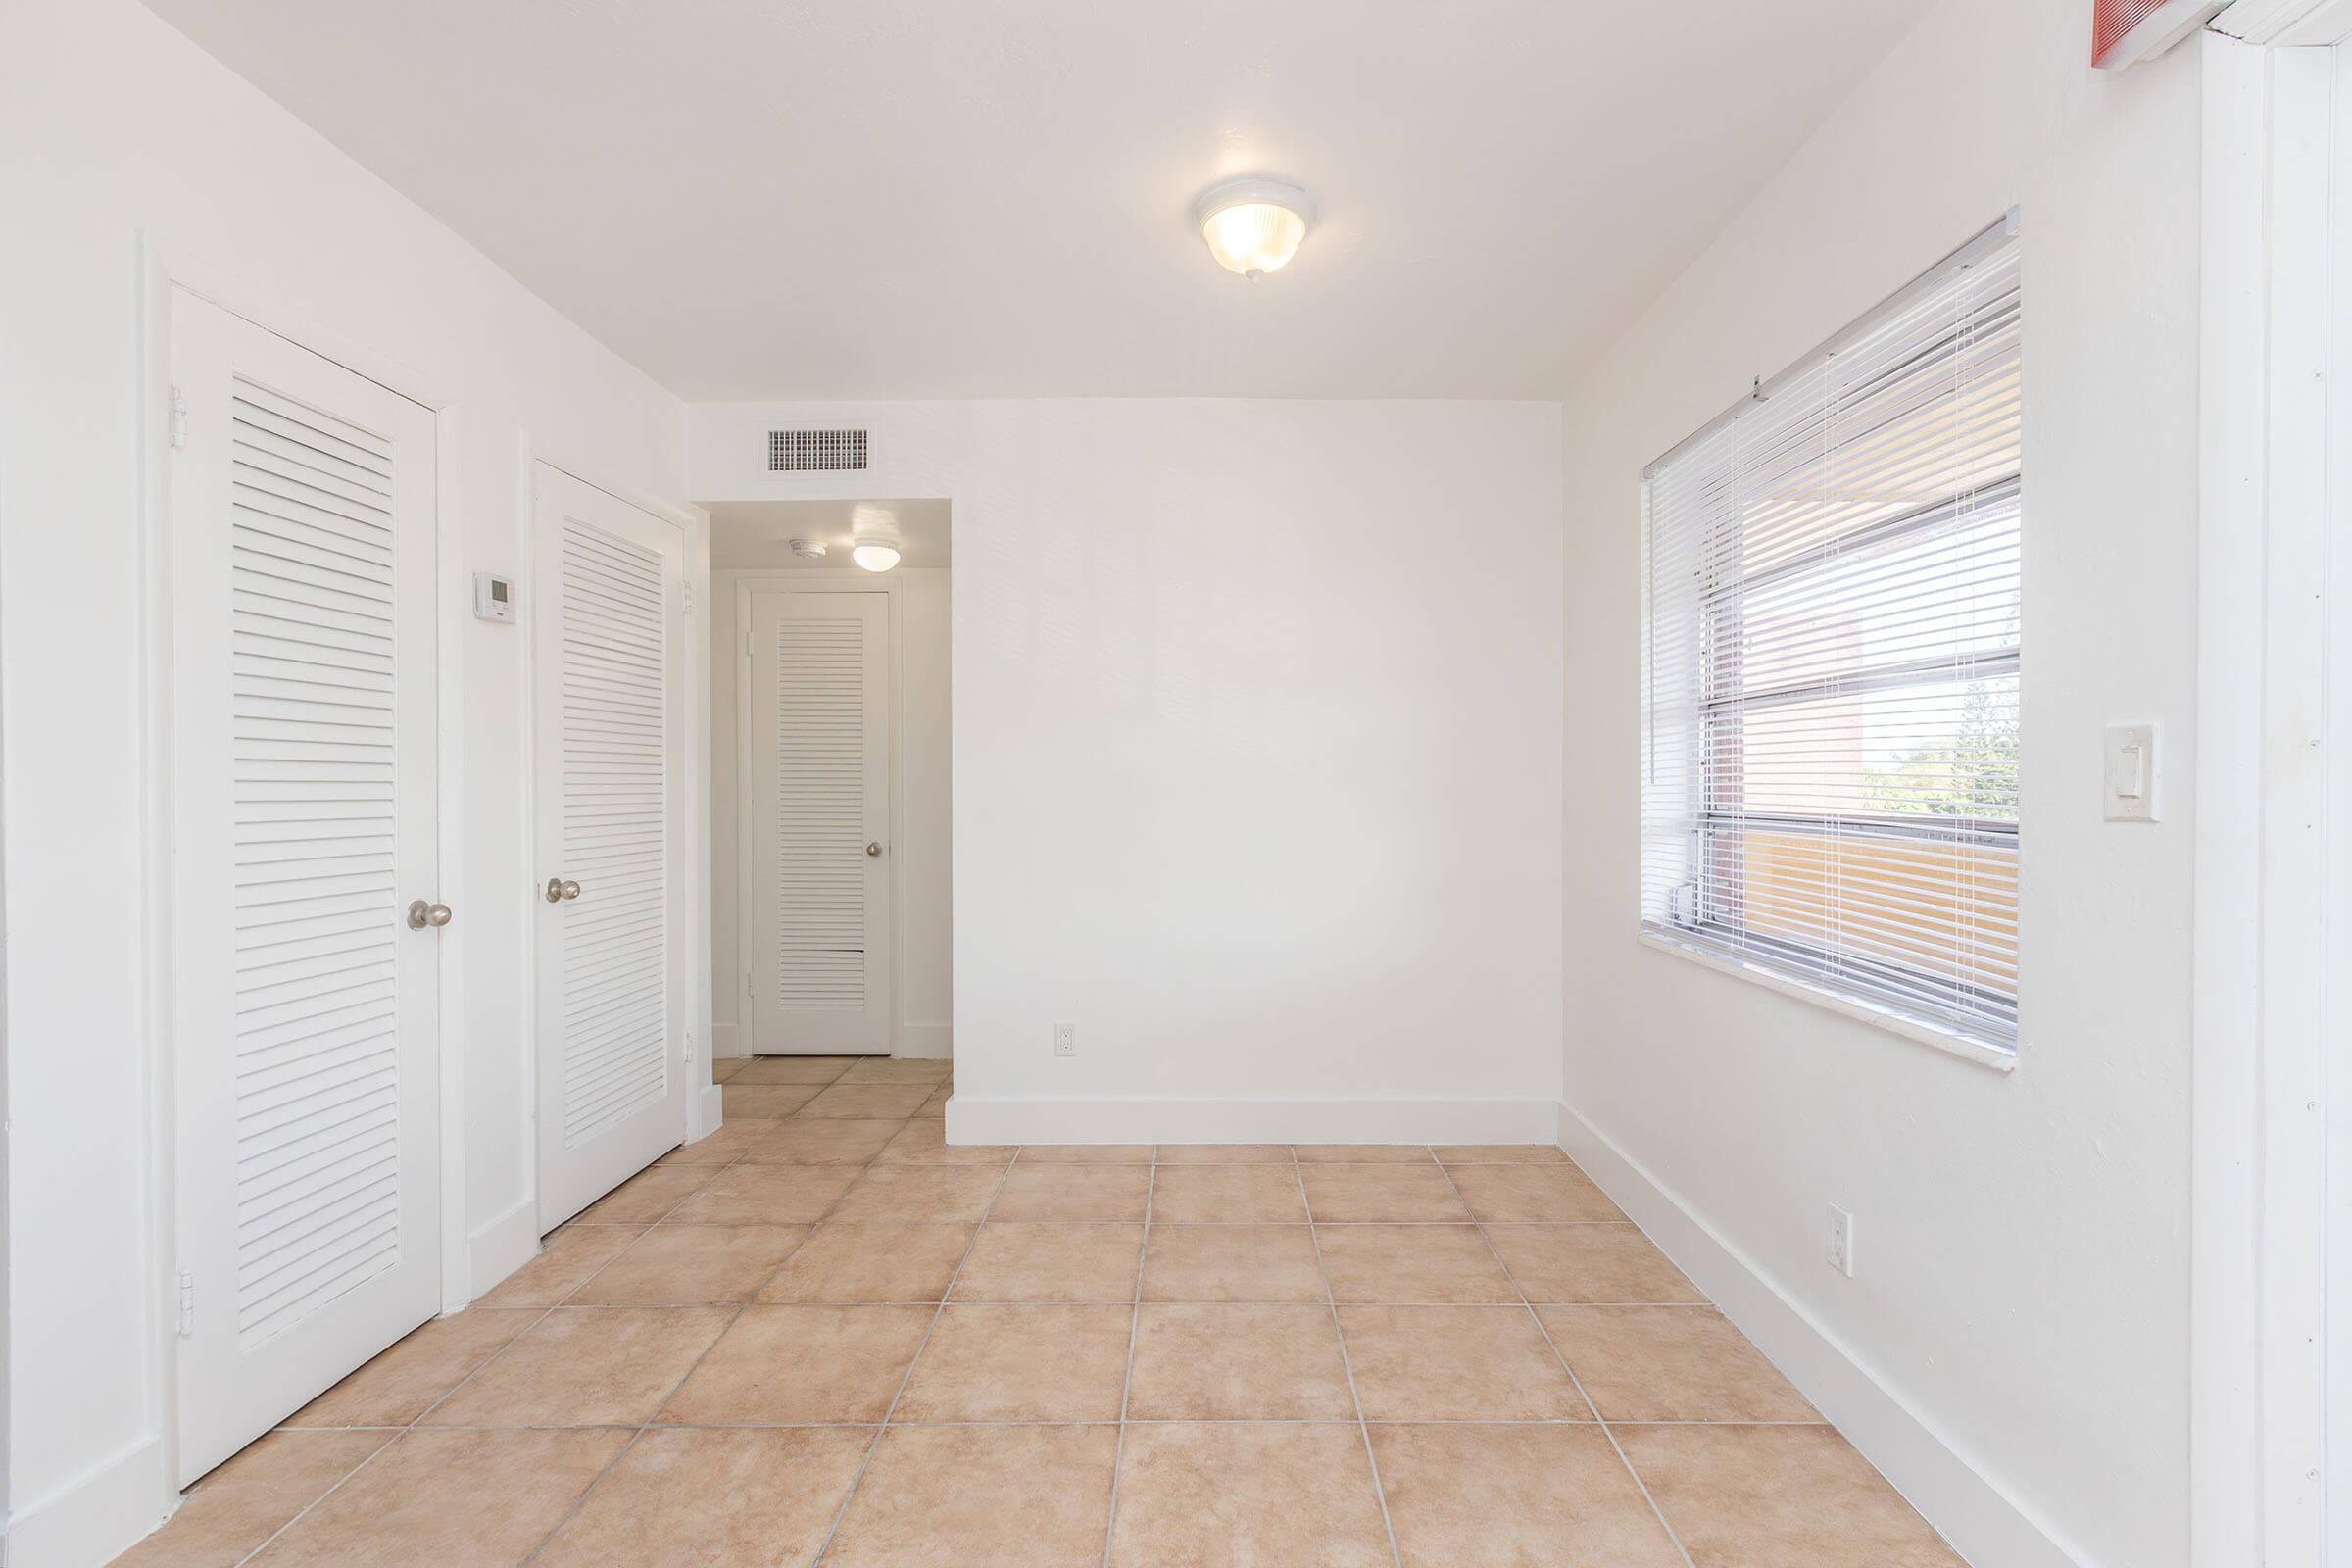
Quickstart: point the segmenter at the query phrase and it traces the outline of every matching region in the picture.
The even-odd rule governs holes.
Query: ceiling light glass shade
[[[901,552],[895,544],[876,540],[854,542],[851,556],[858,566],[873,572],[885,572],[896,566],[901,559]]]
[[[1249,178],[1224,183],[1203,194],[1196,205],[1196,215],[1211,254],[1227,270],[1253,279],[1283,267],[1295,256],[1316,214],[1313,203],[1302,190],[1268,179]]]

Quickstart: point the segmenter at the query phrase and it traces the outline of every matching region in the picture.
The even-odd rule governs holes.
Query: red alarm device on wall
[[[2225,7],[2214,0],[2094,0],[2091,44],[2091,63],[2100,69],[2119,70],[2160,53],[2209,20]]]

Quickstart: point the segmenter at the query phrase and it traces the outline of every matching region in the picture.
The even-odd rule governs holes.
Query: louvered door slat
[[[863,626],[855,620],[786,621],[778,625],[773,650],[777,693],[775,745],[777,843],[776,878],[778,1004],[783,1008],[862,1008],[866,1004],[866,931],[862,864],[868,804],[864,798],[865,708]]]
[[[667,817],[663,572],[660,556],[574,520],[564,528],[564,871],[593,891],[564,908],[564,985],[568,1024],[562,1135],[574,1148],[667,1093],[666,900]],[[643,695],[628,706],[612,700],[615,687]],[[612,806],[615,786],[627,793],[625,808]]]
[[[305,637],[306,627],[389,625],[397,561],[391,455],[368,433],[238,378],[233,399],[245,436],[233,442],[230,548],[233,637],[270,642],[278,666],[232,661],[229,685],[237,773],[291,762],[294,784],[312,767],[340,794],[358,785],[373,806],[292,794],[273,804],[318,810],[318,827],[295,837],[244,811],[234,827],[237,997],[237,1336],[244,1349],[284,1331],[397,1261],[401,1245],[397,1021],[392,1003],[399,926],[381,915],[361,927],[325,914],[252,925],[245,918],[362,881],[389,889],[397,866],[392,641]],[[343,1120],[336,1157],[377,1172],[361,1188],[288,1183],[270,1156],[303,1124],[358,1102],[376,1115]],[[286,663],[339,672],[379,694],[372,704],[306,695],[266,671]],[[314,1051],[332,1054],[331,1081],[297,1070]],[[287,946],[309,946],[311,956],[288,966]]]

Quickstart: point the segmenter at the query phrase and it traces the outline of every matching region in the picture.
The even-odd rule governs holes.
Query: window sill
[[[1910,1017],[1762,967],[1705,950],[1646,928],[1637,938],[1644,946],[1748,981],[1817,1006],[1933,1048],[2002,1074],[2016,1070],[2016,1054],[1941,1026]]]

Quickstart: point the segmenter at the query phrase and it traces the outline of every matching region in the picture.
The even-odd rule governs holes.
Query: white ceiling
[[[1925,0],[149,0],[154,9],[460,232],[604,341],[689,400],[1016,395],[1552,396],[1703,244],[1927,8]],[[1324,215],[1291,268],[1254,285],[1218,270],[1189,223],[1189,202],[1213,180],[1262,172],[1307,185]]]
[[[867,501],[790,500],[713,503],[708,506],[711,534],[711,564],[715,567],[757,567],[836,569],[856,566],[849,554],[856,525],[872,522],[898,534],[905,567],[943,567],[951,565],[950,504],[945,498]],[[819,540],[829,547],[826,557],[812,561],[794,554],[789,545],[794,538]]]

